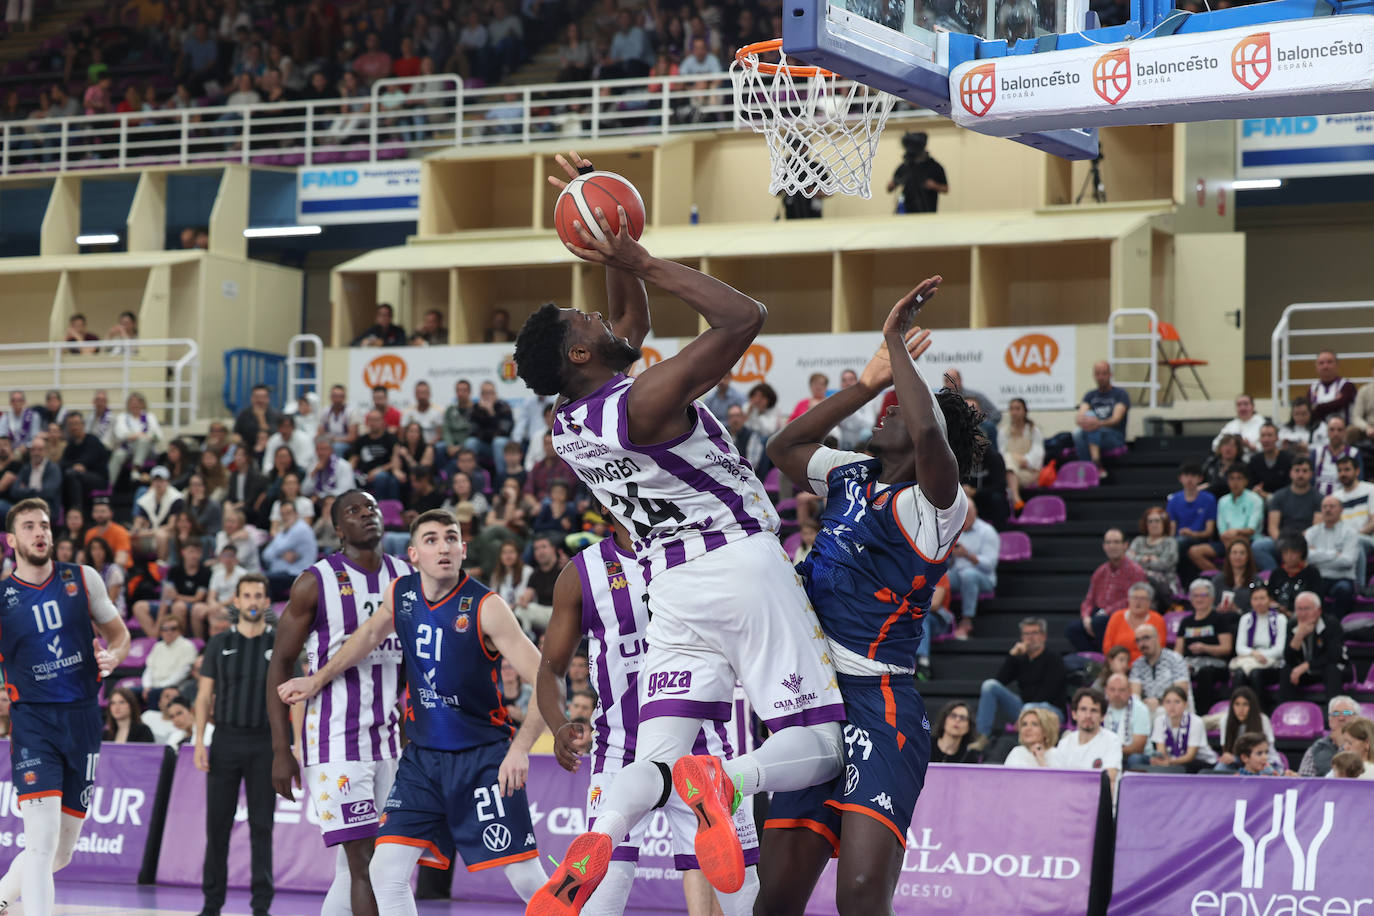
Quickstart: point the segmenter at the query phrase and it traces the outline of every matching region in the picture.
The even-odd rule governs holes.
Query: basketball
[[[590,235],[599,240],[605,236],[596,216],[597,207],[601,209],[613,233],[620,232],[618,207],[623,207],[629,222],[629,233],[636,241],[641,237],[645,224],[646,214],[643,200],[634,185],[620,175],[610,172],[594,171],[571,180],[555,202],[555,227],[561,240],[571,245],[583,247],[582,241],[573,225],[574,220],[580,221]]]

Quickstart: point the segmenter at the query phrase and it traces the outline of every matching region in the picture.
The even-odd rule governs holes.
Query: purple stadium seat
[[[1361,712],[1360,714],[1363,718],[1374,720],[1374,703],[1363,702],[1359,704]]]
[[[1351,677],[1352,683],[1346,685],[1347,689],[1353,692],[1360,693],[1374,693],[1374,662],[1367,668],[1366,673],[1362,679],[1358,677],[1354,663],[1352,661],[1351,670]]]
[[[1181,621],[1192,615],[1190,611],[1175,611],[1164,614],[1167,636],[1169,645],[1167,647],[1172,648],[1173,644],[1177,638]]]
[[[283,166],[292,167],[299,166],[304,164],[304,155],[300,153],[291,153],[278,156],[279,165]]]
[[[795,552],[801,545],[801,536],[799,532],[788,536],[782,545],[789,558],[793,556]]]
[[[1031,559],[1032,549],[1030,537],[1026,533],[1018,531],[1009,531],[1000,533],[1000,546],[999,561],[1004,562],[1018,562]]]
[[[122,666],[135,669],[141,669],[145,664],[149,653],[158,640],[154,637],[140,637],[131,640],[129,652]]]
[[[1017,524],[1026,525],[1046,525],[1057,524],[1067,520],[1067,508],[1063,499],[1053,495],[1037,495],[1028,500],[1023,508],[1020,516],[1014,520]]]
[[[1111,458],[1113,459],[1123,457],[1129,450],[1125,444],[1105,451],[1102,454],[1104,458]]]
[[[1226,711],[1229,706],[1229,700],[1222,700],[1215,703],[1208,711],[1206,715],[1211,716],[1220,714]],[[1217,737],[1221,733],[1216,729],[1208,729],[1207,733],[1209,737]]]
[[[1079,657],[1090,663],[1105,664],[1105,656],[1099,652],[1088,651],[1074,653]]]
[[[134,676],[120,679],[115,685],[116,688],[123,688],[132,690],[141,695],[142,691],[142,681],[141,677]]]
[[[1357,611],[1342,617],[1341,624],[1343,631],[1348,632],[1353,629],[1374,626],[1374,612]],[[1344,640],[1346,645],[1363,647],[1374,646],[1374,642],[1368,640],[1352,639],[1348,637]]]
[[[377,152],[377,160],[390,160],[406,158],[407,154],[406,147],[399,145],[380,146]]]
[[[403,518],[404,505],[400,500],[378,500],[378,506],[381,512],[384,528],[390,531],[399,531],[404,530],[405,526]]]
[[[1059,470],[1053,486],[1054,489],[1088,489],[1097,487],[1100,483],[1100,477],[1098,469],[1092,462],[1078,461],[1072,461],[1063,465]]]
[[[771,497],[776,497],[779,491],[780,485],[780,471],[777,467],[773,467],[765,476],[762,483],[765,490]]]
[[[1317,704],[1306,701],[1295,701],[1279,704],[1272,716],[1272,722],[1275,739],[1313,740],[1324,733],[1324,721],[1322,709]]]

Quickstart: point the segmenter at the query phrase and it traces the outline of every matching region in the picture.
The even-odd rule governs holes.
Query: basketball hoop
[[[801,194],[809,198],[822,194],[845,193],[869,198],[872,163],[883,127],[896,100],[894,96],[855,82],[844,81],[837,74],[817,67],[786,65],[781,38],[747,45],[737,52],[729,70],[735,90],[737,118],[768,139],[771,167],[769,193]],[[761,60],[761,56],[776,54],[781,62]]]

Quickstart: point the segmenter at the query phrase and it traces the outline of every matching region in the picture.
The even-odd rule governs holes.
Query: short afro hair
[[[960,481],[970,482],[975,471],[980,467],[985,453],[989,445],[989,441],[979,428],[985,418],[983,412],[970,405],[960,391],[947,387],[939,390],[935,395],[937,406],[942,412],[947,429],[947,440],[957,462]]]
[[[535,394],[543,396],[559,394],[564,384],[565,349],[568,327],[556,305],[550,302],[543,305],[527,319],[517,337],[514,356],[519,377]]]

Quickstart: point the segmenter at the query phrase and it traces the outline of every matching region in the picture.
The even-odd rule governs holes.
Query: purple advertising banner
[[[1157,774],[1128,774],[1120,786],[1113,892],[1110,909],[1112,916],[1175,914],[1182,916],[1267,916],[1273,914],[1332,916],[1374,912],[1374,882],[1369,869],[1374,820],[1374,788],[1360,780],[1265,777],[1200,778]]]
[[[893,903],[895,914],[1046,914],[1073,916],[1087,911],[1102,778],[1098,772],[1009,769],[1003,767],[931,764],[906,837],[907,847]],[[831,862],[814,892],[806,912],[818,916],[835,914],[835,862]]]
[[[62,880],[97,881],[136,884],[148,839],[159,776],[166,749],[159,745],[135,744],[103,744],[97,765],[96,779],[88,805],[88,814],[71,863],[62,871]],[[0,760],[3,764],[4,781],[0,781],[0,870],[5,869],[24,844],[23,823],[18,810],[18,794],[10,779],[10,741],[0,738]]]

